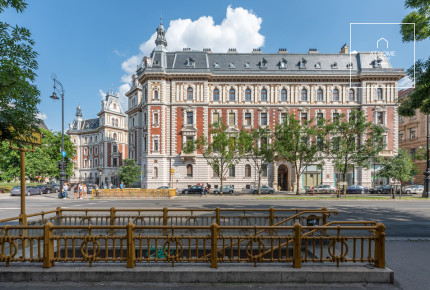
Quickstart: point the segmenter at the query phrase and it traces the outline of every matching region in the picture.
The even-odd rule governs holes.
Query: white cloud
[[[168,43],[168,51],[174,51],[181,50],[186,47],[196,50],[201,50],[204,48],[211,48],[213,52],[226,52],[230,48],[235,48],[240,52],[251,52],[253,48],[259,48],[263,46],[265,38],[259,32],[261,27],[262,19],[250,10],[245,9],[241,7],[235,8],[228,6],[226,11],[226,15],[220,24],[215,24],[212,16],[202,16],[194,21],[190,19],[181,19],[171,20],[166,32],[166,39]],[[121,66],[126,75],[121,76],[121,81],[126,84],[130,84],[131,80],[131,76],[136,70],[142,60],[143,56],[149,56],[155,46],[156,31],[149,38],[139,46],[139,53],[129,58],[123,62]],[[120,92],[126,88],[123,84],[119,89]]]
[[[38,113],[36,116],[36,118],[42,120],[46,120],[47,118],[47,117],[46,113]]]
[[[399,81],[398,87],[401,87],[401,89],[411,88],[415,86],[415,84],[413,80],[407,76],[404,77],[404,78]]]
[[[102,98],[103,100],[106,95],[105,91],[104,93],[103,90],[99,89],[99,94]]]
[[[116,49],[114,49],[113,52],[114,54],[121,57],[124,57],[127,56]]]
[[[130,84],[126,83],[124,84],[122,84],[118,89],[118,95],[120,104],[123,110],[126,111],[128,108],[128,100],[126,96],[125,97],[125,93],[129,91],[131,88]]]

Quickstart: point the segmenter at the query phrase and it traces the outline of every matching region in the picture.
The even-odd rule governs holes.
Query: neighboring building
[[[402,148],[409,152],[411,156],[414,160],[414,164],[416,165],[420,173],[415,177],[414,183],[424,185],[424,181],[425,177],[423,173],[426,169],[426,160],[418,160],[414,159],[414,155],[422,148],[426,149],[426,132],[427,116],[421,112],[417,109],[413,117],[405,117],[399,116],[399,148]],[[406,98],[413,90],[413,88],[410,88],[399,91],[399,99]]]
[[[117,173],[123,159],[127,158],[128,154],[127,118],[122,109],[117,95],[112,92],[108,92],[106,96],[102,101],[101,111],[96,115],[99,117],[92,119],[83,119],[82,116],[81,106],[77,107],[75,120],[69,126],[67,132],[76,148],[75,169],[74,175],[70,178],[72,182],[86,182],[101,185],[112,183],[118,185],[119,183]]]
[[[397,91],[398,81],[405,75],[404,70],[392,68],[385,56],[378,56],[365,52],[348,54],[348,48],[345,44],[338,54],[320,54],[315,48],[304,54],[289,54],[286,49],[280,49],[278,53],[263,53],[257,48],[251,53],[237,53],[235,48],[225,53],[212,53],[210,49],[195,51],[187,48],[182,51],[168,52],[164,28],[161,23],[157,30],[156,46],[150,57],[145,56],[140,66],[133,77],[131,90],[126,94],[129,98],[127,115],[129,119],[130,154],[142,167],[142,188],[154,188],[171,183],[171,169],[175,170],[173,186],[181,188],[198,183],[209,183],[218,187],[219,181],[201,154],[183,154],[182,147],[186,141],[208,134],[209,124],[223,120],[227,125],[230,132],[266,126],[273,130],[278,123],[282,122],[288,113],[294,113],[300,118],[320,118],[330,119],[341,113],[347,114],[352,109],[364,110],[368,120],[386,126],[385,138],[387,146],[380,155],[393,156],[398,150],[398,133]],[[288,162],[277,161],[268,165],[261,183],[290,190],[294,172]],[[327,159],[321,171],[315,166],[309,166],[301,181],[300,187],[311,187],[317,184],[336,184],[338,178],[331,161]],[[230,170],[224,184],[231,184],[240,189],[252,186],[257,182],[255,169],[250,162],[243,160]],[[371,186],[373,170],[378,170],[376,164],[372,169],[356,168],[348,175],[348,182]]]

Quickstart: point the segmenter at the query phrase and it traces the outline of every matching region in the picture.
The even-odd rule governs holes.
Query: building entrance
[[[282,164],[278,168],[278,188],[283,191],[287,191],[289,190],[288,173],[288,167]]]

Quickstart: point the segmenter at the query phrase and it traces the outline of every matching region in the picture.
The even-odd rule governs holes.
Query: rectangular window
[[[400,132],[399,135],[399,141],[403,141],[403,132]]]
[[[113,147],[113,152],[116,153],[117,151],[117,145],[114,144]]]
[[[113,158],[113,167],[117,167],[118,165],[117,158]]]
[[[324,119],[324,114],[322,113],[317,113],[317,124],[322,124]]]
[[[247,112],[249,113],[245,113],[245,125],[247,126],[251,126],[252,124],[252,117],[251,113]]]
[[[266,126],[268,122],[267,117],[267,113],[261,113],[261,125],[265,126],[265,124]]]
[[[235,113],[229,113],[229,126],[235,126]]]
[[[415,128],[411,128],[410,130],[410,134],[408,135],[410,135],[410,139],[412,140],[416,138],[416,129]]]
[[[301,123],[302,125],[306,123],[305,122],[307,121],[307,113],[301,113]]]
[[[235,177],[235,166],[234,165],[230,167],[229,170],[229,176],[231,177]]]
[[[376,115],[376,124],[383,125],[384,123],[384,113],[382,112],[377,112]]]
[[[156,125],[158,125],[159,124],[159,120],[158,113],[154,113],[154,120],[153,124]]]
[[[189,125],[193,125],[193,112],[187,112],[187,123],[185,124]]]
[[[333,113],[333,120],[335,120],[339,119],[339,113]]]
[[[399,116],[399,122],[402,123],[403,121],[403,117],[401,116]]]
[[[412,160],[415,160],[416,149],[415,148],[411,148],[410,151],[410,156]]]
[[[154,150],[152,151],[157,152],[159,151],[159,141],[158,140],[154,140]]]
[[[212,123],[220,124],[219,123],[219,113],[213,113],[213,119]]]

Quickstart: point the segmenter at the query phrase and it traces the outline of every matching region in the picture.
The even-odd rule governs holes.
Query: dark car
[[[29,196],[30,195],[40,195],[42,194],[42,190],[39,188],[35,186],[26,186],[25,189],[25,195]],[[10,194],[12,196],[17,196],[21,195],[21,188],[20,186],[16,186],[12,188]]]
[[[41,189],[42,193],[42,194],[55,193],[57,191],[53,186],[46,184],[44,185],[37,185],[36,187],[40,189]]]
[[[348,194],[365,194],[369,192],[368,188],[360,185],[352,185],[347,187],[346,192]]]
[[[374,193],[383,194],[391,194],[391,190],[394,190],[393,186],[389,185],[381,185],[376,188],[376,192]]]
[[[51,184],[50,187],[51,185],[53,189],[54,187],[55,192],[59,192],[60,190],[60,185],[58,184]]]
[[[204,186],[199,185],[195,185],[191,187],[183,190],[182,191],[183,194],[193,193],[197,193],[202,194],[204,191]]]

